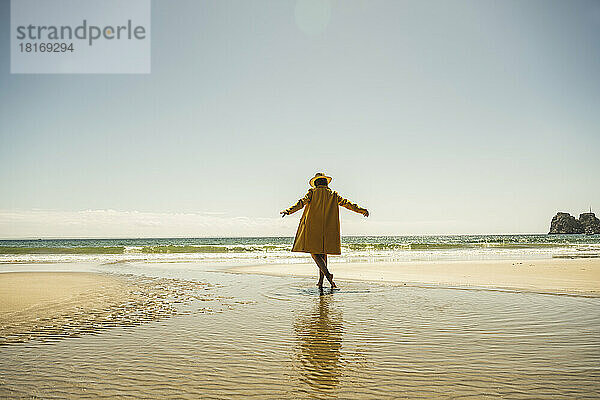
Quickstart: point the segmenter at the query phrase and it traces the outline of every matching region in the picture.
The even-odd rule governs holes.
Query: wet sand
[[[203,291],[211,286],[205,283],[170,279],[157,279],[86,272],[9,272],[0,274],[0,345],[27,342],[35,339],[50,340],[76,336],[86,333],[94,333],[107,328],[119,326],[134,326],[146,322],[159,320],[177,314],[176,304],[188,303],[193,300],[210,300],[210,294]]]
[[[201,287],[203,292],[215,292],[212,303],[201,297],[188,304],[192,312],[137,325],[125,325],[121,320],[112,328],[53,341],[33,340],[0,346],[0,398],[197,398],[216,399],[229,398],[326,399],[345,398],[496,399],[565,398],[596,398],[600,388],[600,298],[560,296],[481,290],[462,290],[400,286],[353,281],[344,282],[339,291],[319,293],[312,278],[279,277],[194,270],[188,265],[135,264],[102,265],[102,271],[125,274],[138,273],[152,276],[153,293],[177,294],[190,287]],[[214,312],[201,312],[209,303]],[[213,287],[199,285],[206,281]]]
[[[342,281],[346,280],[395,283],[413,286],[472,287],[492,289],[502,289],[542,293],[570,294],[594,296],[600,296],[600,259],[594,258],[582,259],[561,259],[521,260],[513,261],[507,260],[414,262],[404,263],[330,263],[329,267],[336,280]],[[317,267],[313,264],[269,264],[229,268],[228,272],[279,276],[317,277]]]
[[[124,290],[125,282],[121,279],[111,276],[93,273],[77,272],[16,272],[18,273],[0,273],[0,313],[4,316],[8,314],[27,312],[33,317],[41,310],[45,310],[45,314],[60,313],[62,309],[72,306],[88,309],[99,306],[99,302],[115,302],[124,301],[128,292]]]

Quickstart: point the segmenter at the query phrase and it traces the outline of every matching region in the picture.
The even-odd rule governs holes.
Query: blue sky
[[[307,192],[307,181],[317,170],[333,175],[332,188],[372,211],[369,219],[343,212],[343,234],[423,234],[547,232],[551,217],[559,210],[578,214],[591,206],[600,210],[600,112],[600,1],[211,1],[152,2],[152,73],[148,75],[10,75],[9,38],[9,0],[0,1],[0,102],[0,237],[71,236],[140,236],[293,235],[297,218],[281,221],[277,214]]]

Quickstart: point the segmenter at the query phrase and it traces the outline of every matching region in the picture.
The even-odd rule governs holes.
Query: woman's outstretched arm
[[[368,218],[369,214],[368,210],[357,205],[342,197],[338,194],[336,193],[338,200],[338,205],[342,207],[346,208],[350,210],[361,214]]]
[[[282,217],[293,213],[299,210],[305,206],[309,203],[312,197],[312,190],[309,190],[305,196],[303,198],[299,199],[297,203],[285,210],[280,212],[281,215],[282,213]]]

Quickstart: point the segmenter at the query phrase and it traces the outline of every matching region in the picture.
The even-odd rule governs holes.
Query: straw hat
[[[323,173],[320,172],[316,173],[314,177],[310,179],[309,183],[311,187],[315,187],[315,186],[314,182],[318,179],[323,178],[327,179],[327,184],[328,184],[332,181],[332,177],[327,176]]]

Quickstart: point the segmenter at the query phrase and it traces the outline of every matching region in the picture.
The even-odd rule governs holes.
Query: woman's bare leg
[[[319,280],[317,286],[322,287],[323,281],[325,274],[323,270],[323,263],[320,254],[314,254],[310,253],[317,266],[319,270]]]
[[[332,287],[332,288],[336,287],[336,286],[332,279],[332,275],[328,270],[326,264],[326,255],[324,254],[311,254],[312,257],[316,263],[320,270],[320,283],[322,282],[321,278],[321,274],[323,274],[328,280]]]
[[[329,278],[328,279],[332,286],[332,288],[338,287],[337,286],[333,281],[333,274],[328,272],[330,271],[327,268],[328,261],[327,256],[327,254],[322,254],[322,257],[324,261],[326,271],[329,273]]]

